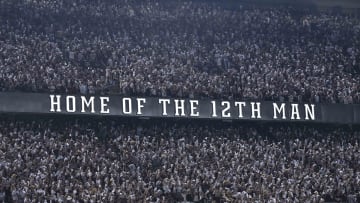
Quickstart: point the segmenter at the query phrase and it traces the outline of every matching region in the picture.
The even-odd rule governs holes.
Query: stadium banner
[[[163,98],[147,97],[100,96],[47,94],[37,93],[6,93],[4,92],[0,94],[0,112],[11,113],[34,113],[80,115],[99,115],[122,116],[154,117],[171,118],[197,118],[216,119],[247,120],[278,121],[298,121],[328,123],[353,124],[360,124],[360,105],[305,103],[287,103],[264,101],[240,101],[197,99]]]

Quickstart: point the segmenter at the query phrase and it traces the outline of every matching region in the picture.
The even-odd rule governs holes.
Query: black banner
[[[0,93],[0,112],[15,113],[33,113],[87,115],[135,116],[145,117],[194,118],[220,119],[243,120],[284,121],[300,121],[329,123],[360,124],[360,105],[328,104],[284,103],[263,101],[228,101],[224,100],[194,99],[161,98],[139,97],[103,96],[75,95],[42,94],[34,93]]]

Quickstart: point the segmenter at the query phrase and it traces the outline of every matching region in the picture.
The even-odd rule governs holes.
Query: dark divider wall
[[[312,104],[292,103],[276,103],[265,101],[260,102],[252,101],[233,101],[211,100],[203,99],[195,100],[196,104],[192,105],[190,100],[184,99],[183,116],[176,114],[176,99],[179,105],[182,99],[169,98],[166,107],[166,115],[164,112],[164,103],[160,103],[160,98],[126,98],[118,96],[111,96],[105,97],[105,102],[101,103],[101,96],[93,96],[94,112],[91,112],[91,104],[86,106],[80,95],[53,95],[55,97],[60,96],[60,100],[52,102],[60,102],[51,104],[51,98],[49,94],[13,93],[0,93],[0,112],[7,113],[28,115],[30,114],[63,115],[80,116],[91,115],[99,117],[124,117],[128,118],[135,117],[142,118],[185,119],[189,120],[200,119],[238,121],[252,121],[287,122],[326,123],[349,124],[360,124],[360,105],[330,104],[320,104],[316,103]],[[91,96],[86,95],[85,98],[89,103]],[[239,106],[240,102],[244,102],[241,111]],[[74,107],[74,112],[68,112],[67,103],[71,111]],[[139,104],[137,99],[145,99],[144,101]],[[182,115],[182,110],[178,108],[178,113]],[[56,112],[59,105],[61,112]],[[74,98],[75,106],[71,106]],[[214,107],[216,112],[215,117],[213,111]],[[296,119],[298,111],[299,119]],[[130,102],[126,103],[125,98]],[[51,105],[54,109],[51,112]],[[102,112],[102,108],[107,113]],[[259,108],[259,113],[255,110]],[[191,113],[193,107],[193,115]],[[139,115],[139,108],[141,112]]]

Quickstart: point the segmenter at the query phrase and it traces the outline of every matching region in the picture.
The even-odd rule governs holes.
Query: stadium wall
[[[0,112],[4,113],[29,114],[68,115],[116,116],[121,117],[171,118],[200,119],[242,120],[253,121],[278,121],[320,123],[360,124],[360,105],[351,104],[289,103],[285,103],[265,101],[238,101],[198,99],[163,98],[147,97],[96,96],[86,95],[64,95],[52,94],[30,93],[0,93]]]

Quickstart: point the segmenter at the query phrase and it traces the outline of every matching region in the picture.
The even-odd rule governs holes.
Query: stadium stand
[[[195,123],[187,121],[179,122],[148,122],[144,123],[134,120],[108,120],[74,119],[14,120],[2,118],[0,122],[0,158],[1,180],[0,197],[5,195],[6,190],[11,191],[10,195],[15,202],[341,202],[356,202],[360,197],[360,153],[359,148],[360,130],[341,127],[322,128],[316,127],[279,124],[275,125],[247,123],[240,126],[224,123]]]
[[[0,0],[0,92],[29,92],[74,95],[110,95],[179,98],[206,98],[232,100],[360,104],[360,18],[352,13],[333,12],[312,7],[276,6],[237,3],[230,6],[220,0],[200,1],[156,0]],[[0,203],[55,202],[106,202],[123,203],[150,202],[154,203],[177,202],[217,203],[222,202],[348,202],[360,202],[360,125],[341,125],[300,122],[264,122],[208,120],[131,118],[98,116],[60,116],[55,113],[50,117],[20,113],[0,112]]]
[[[66,1],[62,0],[54,1],[30,0],[26,1],[1,1],[2,6],[0,22],[0,90],[6,91],[45,92],[93,94],[109,94],[183,97],[188,98],[201,97],[301,102],[360,103],[359,83],[360,29],[359,18],[346,14],[318,11],[305,8],[241,6],[226,8],[221,1],[205,3],[201,1],[114,1],[88,1],[84,0]]]

